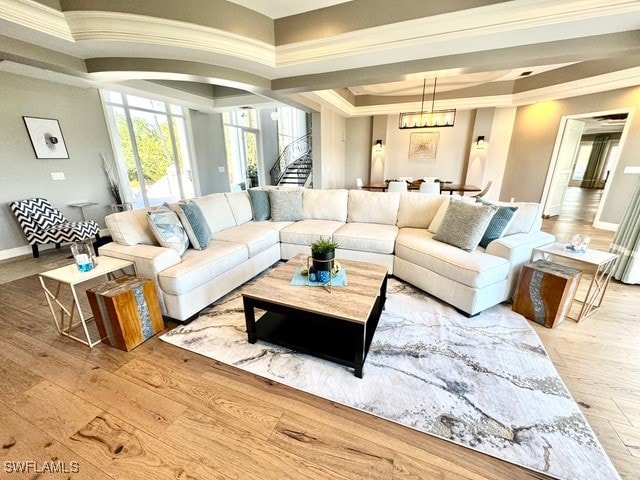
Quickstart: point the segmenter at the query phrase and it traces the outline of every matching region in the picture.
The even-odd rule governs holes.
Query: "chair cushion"
[[[164,247],[169,247],[173,249],[181,256],[189,246],[189,240],[184,228],[180,220],[175,212],[171,210],[167,204],[147,212],[147,221],[151,230],[159,244]]]
[[[447,210],[440,226],[434,236],[434,240],[440,241],[460,248],[467,251],[473,251],[478,245],[491,219],[499,207],[491,205],[473,204],[453,199],[449,203]]]
[[[197,250],[202,250],[208,247],[211,239],[211,232],[208,224],[200,208],[195,202],[181,202],[176,205],[174,210],[178,216],[193,247]]]
[[[254,221],[262,221],[269,220],[271,216],[270,209],[271,209],[269,195],[269,191],[258,189],[251,189],[248,191],[250,199],[252,212],[252,217]]]
[[[270,189],[269,194],[271,209],[271,218],[275,221],[298,221],[304,219],[303,202],[303,189],[288,189],[284,190]]]
[[[311,245],[311,243],[323,237],[332,239],[333,234],[345,223],[331,220],[319,220],[307,219],[291,224],[285,227],[280,230],[280,242],[299,245]]]
[[[267,222],[254,222],[252,221],[230,229],[214,234],[214,240],[221,240],[243,244],[247,247],[249,257],[253,257],[272,246],[278,243],[279,239],[279,234],[277,230],[266,225]]]
[[[333,240],[338,243],[340,249],[344,249],[386,254],[392,254],[394,251],[395,241],[399,230],[397,226],[393,225],[375,224],[367,224],[352,222],[344,225],[337,230],[333,235]]]
[[[472,252],[468,252],[457,247],[433,240],[433,234],[424,229],[404,228],[399,231],[395,247],[395,255],[400,258],[432,271],[444,277],[473,288],[481,288],[503,280],[508,276],[510,265],[507,259],[486,253],[483,249],[479,248]]]
[[[185,252],[180,263],[164,270],[158,274],[158,281],[163,291],[175,295],[184,294],[214,279],[223,273],[239,265],[249,259],[246,245],[229,242],[213,240],[208,248],[204,250],[198,250],[190,249]]]

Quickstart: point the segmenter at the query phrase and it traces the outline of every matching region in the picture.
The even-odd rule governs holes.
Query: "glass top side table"
[[[534,248],[531,255],[531,262],[540,259],[562,262],[562,259],[567,259],[576,262],[585,267],[586,271],[593,274],[592,278],[587,290],[584,300],[576,299],[574,301],[582,305],[576,321],[579,322],[597,311],[601,306],[605,293],[613,272],[618,255],[616,254],[593,249],[589,249],[583,253],[577,253],[566,251],[564,243],[556,242],[545,246]]]

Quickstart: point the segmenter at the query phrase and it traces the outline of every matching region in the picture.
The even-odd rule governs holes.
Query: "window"
[[[306,135],[307,133],[307,122],[305,112],[292,107],[280,107],[277,109],[278,115],[278,139],[279,151],[281,154],[285,147],[297,139]]]
[[[109,128],[116,151],[121,171],[126,173],[128,183],[124,189],[124,197],[136,208],[161,204],[195,196],[194,175],[191,165],[185,116],[182,107],[151,99],[109,91],[102,91],[105,104]]]
[[[252,109],[243,109],[243,110],[223,113],[223,119],[229,181],[232,191],[244,189],[253,186],[258,186],[257,173],[259,162],[259,153],[258,149],[259,141],[259,127],[257,111]]]

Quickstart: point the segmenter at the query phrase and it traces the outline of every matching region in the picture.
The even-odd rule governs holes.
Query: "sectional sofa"
[[[321,237],[329,237],[340,244],[335,257],[383,264],[394,275],[441,299],[470,316],[511,298],[521,267],[529,258],[533,248],[553,242],[553,236],[541,231],[541,211],[538,203],[515,203],[517,209],[502,236],[486,245],[468,251],[434,239],[453,196],[413,193],[381,193],[358,190],[326,190],[304,189],[283,191],[272,189],[261,194],[271,199],[271,214],[264,215],[264,205],[257,205],[256,196],[245,191],[213,194],[189,200],[199,207],[211,233],[211,241],[207,248],[200,250],[189,248],[181,254],[173,248],[160,245],[148,224],[147,209],[114,213],[105,219],[113,241],[99,248],[99,254],[134,261],[138,275],[155,280],[164,316],[186,322],[205,307],[279,261],[288,259],[299,253],[310,253],[309,244]],[[268,220],[255,220],[271,216]]]

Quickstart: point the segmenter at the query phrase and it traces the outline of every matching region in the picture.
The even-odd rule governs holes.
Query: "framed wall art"
[[[408,159],[432,159],[436,158],[438,142],[439,142],[439,132],[417,132],[411,133],[410,138],[409,152]]]
[[[30,140],[37,159],[68,159],[69,155],[64,141],[58,120],[43,118],[22,116],[29,135]]]

